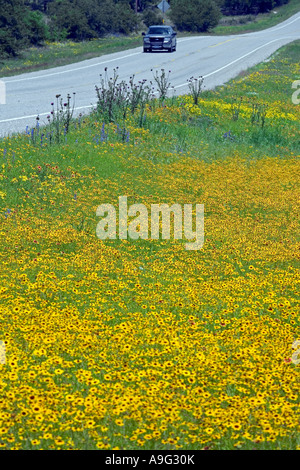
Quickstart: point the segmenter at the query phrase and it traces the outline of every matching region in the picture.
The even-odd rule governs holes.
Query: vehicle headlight
[[[150,39],[148,38],[144,38],[144,42],[150,42]]]
[[[170,42],[170,38],[164,38],[164,41],[165,43]]]

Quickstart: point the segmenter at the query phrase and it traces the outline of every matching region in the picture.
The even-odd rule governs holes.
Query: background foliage
[[[61,41],[67,39],[78,41],[88,40],[102,37],[108,34],[118,35],[134,33],[141,29],[143,24],[147,26],[154,23],[162,23],[162,16],[160,11],[157,7],[159,0],[31,0],[0,0],[0,59],[17,55],[18,51],[32,45],[36,46],[42,44],[46,41]],[[217,25],[222,15],[243,15],[264,12],[288,2],[288,0],[192,0],[188,2],[181,0],[170,0],[170,19],[179,30],[184,31],[202,32],[207,31]]]

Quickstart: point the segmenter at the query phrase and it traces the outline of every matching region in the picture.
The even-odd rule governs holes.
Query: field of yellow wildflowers
[[[143,125],[139,128],[134,115],[126,119],[126,139],[120,135],[118,123],[104,123],[95,116],[76,118],[60,144],[50,143],[42,128],[0,140],[0,278],[0,340],[5,343],[6,362],[0,365],[0,445],[3,449],[296,449],[300,447],[299,424],[299,364],[292,360],[293,344],[300,339],[299,304],[296,289],[299,278],[299,138],[300,106],[292,103],[292,82],[299,77],[298,61],[300,44],[296,41],[268,61],[214,92],[203,92],[197,107],[190,96],[181,96],[147,108]],[[96,209],[102,202],[116,205],[121,195],[127,195],[129,204],[178,203],[205,204],[205,243],[200,251],[186,251],[182,240],[101,240],[96,237]]]

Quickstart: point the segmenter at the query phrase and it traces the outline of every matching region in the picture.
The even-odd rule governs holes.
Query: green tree
[[[30,7],[30,9],[34,10],[38,10],[42,12],[47,13],[49,4],[55,0],[25,0],[25,4]]]
[[[198,32],[202,32],[207,31],[217,25],[221,15],[220,9],[213,0],[190,0],[186,1],[178,0],[171,0],[171,6],[170,17],[178,29],[179,30]]]
[[[137,18],[130,6],[128,1],[115,2],[114,0],[56,0],[49,5],[49,14],[53,23],[53,27],[57,35],[60,32],[65,32],[67,38],[78,40],[89,39],[95,37],[100,37],[107,33],[122,33],[127,34],[134,30],[137,24]]]
[[[137,9],[138,12],[142,12],[146,9],[150,7],[157,6],[157,4],[161,1],[159,0],[114,0],[116,4],[127,4],[134,12]]]
[[[222,0],[221,7],[222,13],[226,15],[233,15],[254,14],[261,13],[269,11],[275,7],[288,3],[289,0]]]
[[[87,16],[77,3],[77,2],[70,0],[58,0],[49,4],[49,13],[51,20],[54,35],[58,37],[61,33],[62,37],[66,36],[67,38],[81,40],[95,37],[96,35],[89,26],[88,23]]]
[[[127,5],[122,6],[117,4],[115,8],[115,18],[114,27],[115,31],[125,34],[128,34],[136,29],[138,24],[138,20],[133,10]]]
[[[28,11],[24,16],[23,21],[26,29],[27,37],[28,41],[33,45],[37,45],[41,43],[49,37],[49,33],[47,25],[46,25],[44,17],[42,13],[38,11]]]
[[[157,10],[148,8],[144,10],[142,18],[143,18],[143,21],[147,27],[148,26],[158,24],[162,24],[162,16],[158,8],[156,9]]]

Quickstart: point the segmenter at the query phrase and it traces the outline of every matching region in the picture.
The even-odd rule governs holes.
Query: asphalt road
[[[263,31],[238,35],[213,37],[209,36],[182,38],[177,40],[177,51],[173,53],[161,52],[143,53],[141,47],[96,58],[69,65],[2,79],[0,83],[0,136],[25,131],[26,126],[33,127],[39,114],[41,123],[46,122],[46,116],[51,112],[51,104],[57,94],[61,94],[65,99],[68,93],[76,92],[76,112],[87,113],[96,102],[95,85],[100,83],[99,76],[106,66],[111,74],[114,67],[118,67],[119,77],[128,81],[130,75],[135,74],[135,82],[142,79],[153,80],[151,69],[158,70],[163,68],[167,71],[171,70],[170,78],[172,86],[174,86],[177,94],[183,94],[188,91],[187,80],[191,77],[203,76],[205,89],[210,89],[223,84],[235,77],[242,71],[256,64],[265,60],[280,47],[290,42],[300,38],[300,12],[281,24]],[[6,91],[6,97],[5,104],[1,104],[1,85]]]

